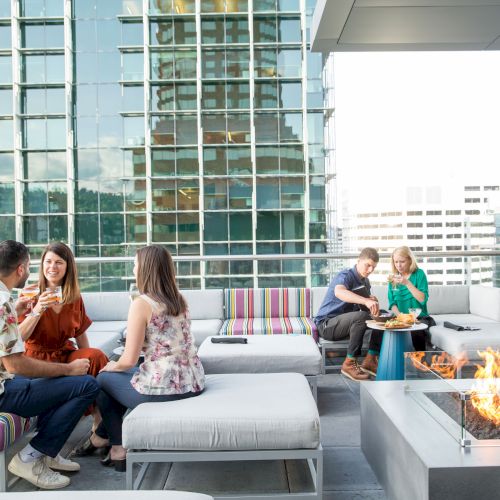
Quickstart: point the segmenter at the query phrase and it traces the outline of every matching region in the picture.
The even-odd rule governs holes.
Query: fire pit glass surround
[[[462,353],[459,357],[454,357],[442,352],[405,352],[405,391],[463,447],[487,446],[500,446],[500,368],[495,365],[500,359],[498,352],[489,349],[480,353]],[[468,361],[476,358],[480,355],[481,361]]]

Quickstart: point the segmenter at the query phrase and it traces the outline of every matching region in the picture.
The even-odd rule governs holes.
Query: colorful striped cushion
[[[0,451],[3,451],[13,443],[21,436],[30,430],[30,428],[36,423],[36,417],[30,418],[24,418],[11,413],[0,413]]]
[[[300,317],[307,318],[311,316],[310,311],[310,288],[260,288],[254,289],[251,288],[247,289],[225,289],[225,319],[250,318],[281,318]]]
[[[287,317],[283,318],[244,318],[226,319],[218,335],[257,335],[262,334],[266,335],[279,334],[301,334],[312,335],[317,341],[318,335],[316,326],[314,322],[311,318],[301,317]]]

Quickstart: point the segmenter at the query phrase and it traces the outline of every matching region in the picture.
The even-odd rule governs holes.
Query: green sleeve
[[[424,293],[425,297],[424,301],[420,303],[424,305],[428,302],[429,295],[428,288],[428,283],[427,278],[425,273],[422,269],[418,268],[415,274],[415,279],[416,277],[415,284],[416,288],[420,291]]]

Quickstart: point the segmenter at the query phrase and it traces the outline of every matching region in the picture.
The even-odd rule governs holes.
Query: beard
[[[29,270],[27,270],[19,280],[14,288],[24,288],[25,285],[30,273],[29,274]]]

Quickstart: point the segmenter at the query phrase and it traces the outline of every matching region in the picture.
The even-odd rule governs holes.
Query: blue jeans
[[[0,411],[13,413],[25,417],[38,416],[37,428],[38,432],[31,442],[31,446],[40,452],[54,458],[60,451],[84,412],[95,399],[99,391],[99,387],[95,378],[88,375],[51,378],[38,378],[32,379],[21,376],[17,376],[4,382],[4,392],[0,397]]]
[[[170,395],[147,395],[137,392],[130,383],[132,376],[139,369],[136,367],[124,372],[103,372],[98,375],[97,380],[101,388],[96,401],[102,417],[102,421],[96,431],[97,436],[107,439],[108,437],[111,445],[122,445],[122,425],[123,417],[128,409],[132,409],[143,403],[152,402],[166,402],[189,398],[201,394],[201,392]]]

